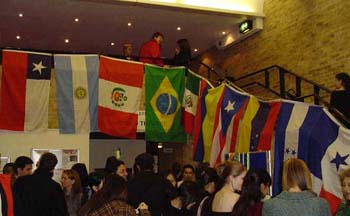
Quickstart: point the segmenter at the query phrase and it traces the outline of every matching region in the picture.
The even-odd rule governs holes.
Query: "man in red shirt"
[[[163,60],[162,59],[158,59],[161,57],[160,52],[160,47],[163,41],[164,37],[160,32],[155,32],[157,33],[154,33],[151,40],[143,44],[140,50],[140,61],[146,63],[154,64],[160,66],[164,66]]]

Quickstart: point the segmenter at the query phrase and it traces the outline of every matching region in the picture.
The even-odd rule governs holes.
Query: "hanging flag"
[[[206,114],[203,121],[202,126],[203,139],[204,151],[204,157],[203,161],[206,162],[210,162],[213,137],[215,130],[214,125],[218,125],[216,121],[219,121],[219,119],[215,117],[219,114],[220,107],[218,107],[218,104],[221,103],[223,97],[222,96],[225,88],[225,84],[221,84],[221,85],[215,88],[208,89],[208,93],[205,98],[205,104]]]
[[[3,68],[1,90],[1,98],[0,129],[17,131],[36,132],[48,130],[48,108],[52,60],[51,54],[31,52],[7,50],[3,50],[2,62]]]
[[[201,82],[200,88],[201,86],[199,97],[197,104],[196,114],[194,124],[193,155],[193,160],[195,161],[202,162],[204,158],[204,149],[203,136],[202,125],[204,118],[206,115],[205,97],[208,93],[208,89],[211,87],[203,80]]]
[[[310,141],[311,132],[317,125],[319,121],[321,115],[323,111],[321,107],[317,106],[311,106],[307,104],[303,103],[282,102],[278,122],[276,126],[275,137],[274,169],[273,196],[281,192],[281,173],[282,169],[283,161],[292,158],[299,158],[305,161],[309,165],[307,162],[308,158],[308,148]]]
[[[218,104],[217,111],[220,111],[216,117],[215,124],[214,126],[215,130],[213,137],[211,152],[211,156],[210,163],[213,167],[215,164],[223,162],[225,158],[230,152],[232,138],[232,134],[234,134],[233,128],[233,124],[237,113],[243,108],[249,97],[249,96],[240,93],[228,86],[224,90],[222,98]]]
[[[243,164],[248,170],[251,169],[261,169],[265,170],[269,173],[271,173],[270,170],[270,162],[271,164],[270,152],[268,151],[262,151],[260,152],[256,152],[240,153],[236,153],[239,154],[235,156],[239,162]]]
[[[186,85],[183,100],[183,111],[182,122],[184,129],[187,134],[191,134],[193,132],[194,124],[194,120],[196,115],[198,99],[199,97],[201,79],[209,83],[208,81],[193,72],[189,70],[188,71],[186,82]]]
[[[98,126],[101,132],[114,136],[134,139],[136,138],[136,134],[138,122],[138,110],[140,105],[144,73],[144,68],[142,63],[128,61],[101,56],[100,58],[99,77],[99,88],[98,111]]]
[[[98,94],[98,76],[99,62],[98,55],[54,55],[56,84],[56,90],[58,109],[58,116],[60,133],[88,133],[92,131],[97,131],[97,116]]]
[[[182,114],[181,110],[184,92],[185,78],[185,67],[166,68],[156,67],[158,66],[145,65],[146,87],[146,141],[163,142],[171,142],[186,143],[186,135],[181,124],[181,118]]]
[[[258,99],[251,95],[245,112],[243,118],[240,123],[239,127],[237,144],[236,145],[235,151],[239,153],[248,152],[250,151],[250,147],[252,127],[252,122],[259,109],[260,105]]]

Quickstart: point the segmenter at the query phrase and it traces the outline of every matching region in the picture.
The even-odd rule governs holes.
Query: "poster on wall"
[[[6,164],[10,162],[10,157],[1,156],[0,159],[0,173],[2,174],[3,173],[3,169]]]
[[[60,182],[61,177],[63,170],[67,169],[71,169],[71,168],[74,164],[79,162],[79,149],[32,149],[31,154],[32,159],[35,165],[36,165],[39,160],[41,155],[46,152],[54,153],[53,154],[57,156],[58,161],[57,165],[56,165],[53,179],[58,182]],[[36,166],[34,166],[33,169],[36,169]]]

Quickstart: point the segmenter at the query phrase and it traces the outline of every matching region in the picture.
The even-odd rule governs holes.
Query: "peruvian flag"
[[[142,87],[144,75],[144,67],[142,63],[128,61],[101,56],[100,58],[99,79],[99,91],[98,114],[98,125],[101,132],[114,136],[126,138],[136,138],[136,134],[138,122],[138,112],[141,99]]]
[[[7,130],[17,131],[36,132],[48,130],[48,108],[50,85],[52,62],[52,58],[51,54],[9,50],[3,50],[3,57],[2,61],[3,65],[3,71],[1,83],[1,96],[0,119],[0,129]]]

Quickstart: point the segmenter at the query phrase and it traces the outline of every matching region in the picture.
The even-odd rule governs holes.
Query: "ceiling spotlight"
[[[110,45],[113,46],[116,44],[113,42],[112,41]]]
[[[20,13],[17,15],[22,18],[24,16],[22,15],[24,14]]]
[[[198,48],[197,50],[195,47],[194,52],[198,52]]]
[[[69,43],[69,39],[65,39],[65,43]]]
[[[222,35],[226,35],[226,32],[224,31],[222,31]]]
[[[19,34],[18,36],[17,34],[16,39],[18,39],[19,41],[20,37]]]
[[[181,27],[177,27],[177,30],[180,31],[181,29]]]
[[[128,26],[132,26],[132,23],[130,22],[127,23]]]
[[[157,147],[158,149],[162,149],[163,147],[163,143],[158,143]]]
[[[75,18],[74,20],[75,22],[79,22],[79,18]]]

